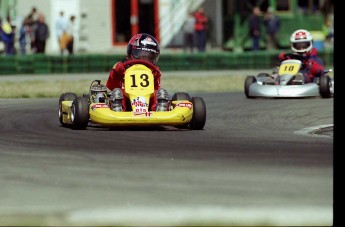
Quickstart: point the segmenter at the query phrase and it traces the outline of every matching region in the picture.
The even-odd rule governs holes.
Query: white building
[[[55,23],[59,15],[60,11],[64,11],[64,15],[68,18],[72,15],[76,16],[75,24],[77,32],[75,40],[75,53],[85,52],[90,53],[111,53],[118,51],[125,53],[127,42],[133,34],[140,32],[145,32],[154,35],[159,41],[163,49],[176,39],[177,34],[181,31],[181,28],[188,14],[188,10],[196,10],[205,0],[104,0],[16,0],[7,0],[10,6],[12,1],[15,8],[16,21],[19,26],[24,17],[28,15],[32,7],[36,7],[37,11],[44,14],[50,30],[50,36],[46,48],[46,53],[55,54],[59,53],[59,49],[55,27]]]

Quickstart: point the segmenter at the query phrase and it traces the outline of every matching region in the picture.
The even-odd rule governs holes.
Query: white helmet
[[[303,29],[299,29],[292,33],[291,37],[290,38],[291,50],[297,53],[303,53],[311,51],[311,50],[313,47],[313,39],[309,31]]]

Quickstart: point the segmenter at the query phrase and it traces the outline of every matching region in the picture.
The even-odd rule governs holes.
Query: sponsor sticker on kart
[[[192,109],[192,103],[188,102],[181,102],[177,104],[176,107],[186,107],[190,109]]]
[[[149,105],[145,97],[140,96],[132,100],[131,104],[133,108],[133,112],[135,116],[142,115],[144,115],[143,114],[147,116],[147,113],[149,113],[148,109]]]
[[[134,116],[142,116],[151,117],[152,115],[152,113],[150,112],[133,112]]]
[[[91,109],[94,110],[100,108],[108,108],[110,107],[106,104],[95,104],[91,106]]]

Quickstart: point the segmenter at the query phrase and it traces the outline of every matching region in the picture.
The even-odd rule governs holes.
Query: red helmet
[[[140,33],[133,36],[130,40],[127,47],[127,54],[128,58],[133,59],[145,59],[149,61],[154,64],[156,64],[158,60],[160,53],[160,48],[158,43],[156,39],[152,36],[148,34],[144,33]]]

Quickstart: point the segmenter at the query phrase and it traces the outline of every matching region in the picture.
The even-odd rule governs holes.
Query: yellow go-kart
[[[168,109],[165,111],[150,111],[150,101],[154,94],[154,77],[152,71],[154,67],[152,63],[144,60],[131,60],[124,63],[125,67],[127,67],[124,78],[124,95],[130,104],[126,111],[117,112],[112,109],[110,94],[100,80],[96,80],[91,83],[89,94],[84,94],[81,98],[72,92],[63,93],[60,97],[59,102],[59,120],[62,126],[74,129],[85,129],[91,124],[95,124],[107,127],[111,127],[152,126],[171,126],[182,129],[202,130],[206,122],[206,106],[202,97],[190,97],[189,93],[181,92],[176,92],[168,102]]]

